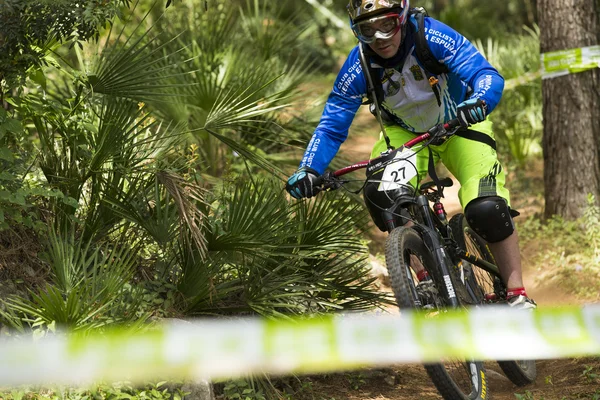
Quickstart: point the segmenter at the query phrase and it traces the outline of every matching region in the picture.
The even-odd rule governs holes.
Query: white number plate
[[[416,153],[409,149],[405,149],[394,157],[393,162],[386,166],[381,179],[382,181],[377,189],[380,191],[393,190],[401,187],[401,185],[406,185],[411,179],[417,175],[416,164]]]

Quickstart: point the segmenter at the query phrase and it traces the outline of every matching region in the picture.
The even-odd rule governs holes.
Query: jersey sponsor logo
[[[360,58],[348,69],[340,79],[338,83],[337,82],[337,87],[342,93],[346,94],[351,84],[362,71],[362,68],[360,62]]]
[[[420,81],[424,79],[424,76],[422,71],[419,65],[412,65],[414,66],[410,67],[410,70],[413,75],[413,76],[416,81]]]
[[[482,96],[491,88],[492,84],[492,75],[485,75],[484,79],[480,80],[478,84],[478,92],[476,96],[473,97],[480,97]]]
[[[315,156],[319,146],[321,139],[317,139],[316,140],[314,136],[309,143],[308,147],[307,145],[307,150],[301,162],[301,166],[305,166],[310,167],[312,166],[312,162]]]
[[[425,36],[426,40],[432,43],[440,44],[442,46],[452,53],[454,54],[456,51],[456,42],[453,38],[448,35],[442,33],[442,32],[430,28],[426,30],[427,34]]]
[[[400,89],[400,84],[397,80],[391,79],[394,77],[395,69],[386,69],[382,81],[383,84],[388,83],[386,90],[386,96],[389,97],[396,95]],[[404,86],[404,79],[401,75],[402,86]]]

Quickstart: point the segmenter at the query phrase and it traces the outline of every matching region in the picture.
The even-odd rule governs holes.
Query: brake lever
[[[313,186],[317,191],[317,192],[334,190],[338,189],[342,186],[343,182],[338,178],[334,174],[334,173],[330,171],[326,171],[325,173],[318,177]]]
[[[457,128],[454,128],[449,131],[444,127],[444,124],[438,124],[428,130],[429,136],[430,134],[429,144],[434,145],[440,145],[445,142],[446,139],[452,135],[453,135]]]

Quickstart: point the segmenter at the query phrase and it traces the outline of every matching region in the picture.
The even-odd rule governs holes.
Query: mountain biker
[[[327,167],[348,135],[348,130],[357,111],[368,93],[368,72],[383,98],[378,109],[383,119],[382,128],[395,148],[436,125],[458,117],[462,129],[447,140],[432,145],[417,154],[418,176],[425,176],[432,156],[435,162],[441,160],[460,183],[459,198],[469,225],[487,241],[498,264],[507,288],[507,303],[516,308],[536,308],[535,302],[528,297],[523,284],[517,232],[511,216],[519,214],[509,207],[509,193],[505,186],[505,173],[497,158],[491,123],[487,118],[499,102],[504,86],[504,79],[487,61],[466,38],[441,22],[429,17],[424,18],[424,32],[419,32],[415,13],[409,6],[409,0],[350,0],[348,9],[352,30],[360,42],[350,53],[339,73],[327,101],[320,121],[307,147],[299,168],[287,181],[286,190],[296,199],[313,197],[317,192],[312,183]],[[432,73],[426,62],[417,58],[416,46],[417,34],[424,34],[431,56],[444,68],[444,72]],[[383,134],[373,147],[371,158],[379,157],[388,147]],[[360,63],[360,47],[371,65],[367,70]]]

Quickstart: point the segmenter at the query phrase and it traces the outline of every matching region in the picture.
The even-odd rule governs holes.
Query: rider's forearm
[[[348,130],[357,111],[361,102],[350,98],[345,98],[337,94],[332,92],[327,102],[319,124],[316,129],[300,163],[300,167],[310,167],[322,174],[325,170],[339,149],[340,145],[346,140],[348,134]]]
[[[314,169],[320,174],[322,174],[336,154],[341,144],[346,138],[347,134],[343,136],[325,132],[322,130],[317,130],[313,135],[311,140],[308,145],[300,164],[300,167],[309,167]]]
[[[489,114],[496,106],[501,98],[504,86],[504,78],[494,69],[487,69],[482,71],[474,81],[473,93],[472,93],[471,98],[480,98],[486,102],[487,106],[487,114]]]

